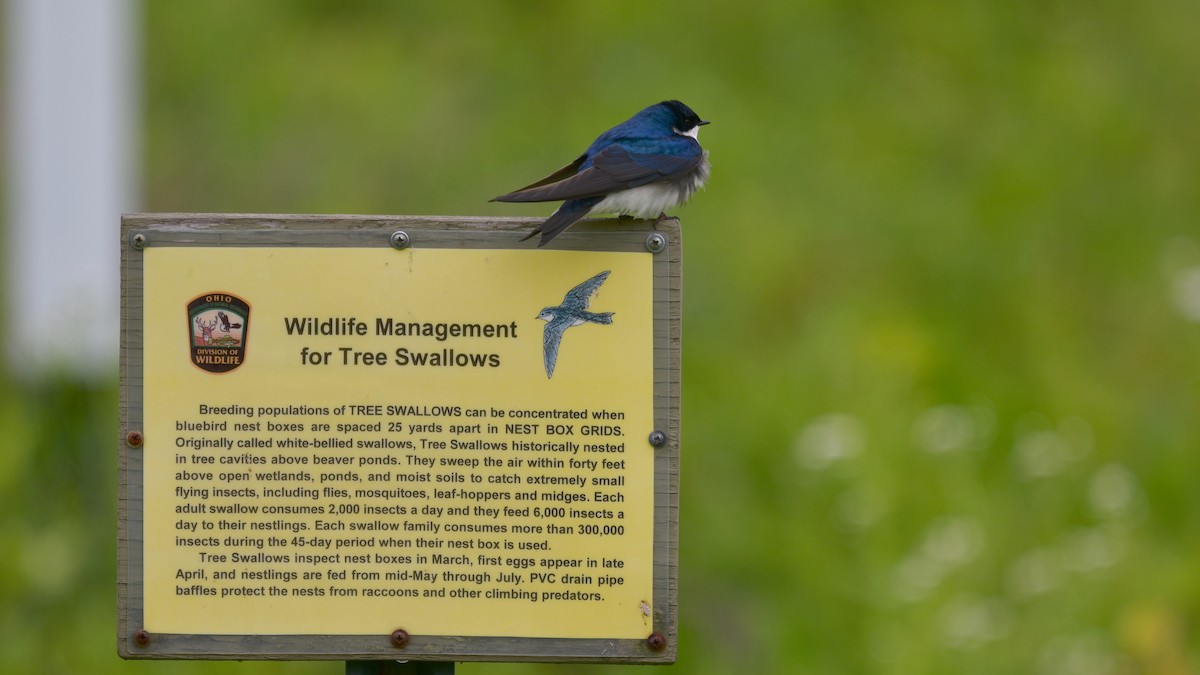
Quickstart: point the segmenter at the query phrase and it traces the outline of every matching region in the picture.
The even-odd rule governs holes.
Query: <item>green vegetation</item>
[[[1200,45],[1196,2],[775,2],[274,2],[145,2],[143,28],[145,206],[146,210],[497,215],[547,215],[553,206],[486,203],[568,161],[601,130],[652,102],[679,97],[712,123],[700,134],[715,167],[709,187],[684,209],[685,297],[679,673],[1109,674],[1200,672],[1200,489]],[[340,663],[125,663],[115,650],[116,370],[110,383],[96,389],[69,381],[1,384],[0,525],[9,553],[0,564],[0,672],[339,673]],[[642,672],[634,668],[468,664],[459,673]]]

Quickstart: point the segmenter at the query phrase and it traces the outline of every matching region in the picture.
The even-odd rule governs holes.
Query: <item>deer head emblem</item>
[[[200,331],[203,341],[207,344],[212,344],[213,340],[213,336],[212,334],[217,324],[217,320],[214,319],[209,322],[202,322],[199,316],[194,319],[196,326]]]

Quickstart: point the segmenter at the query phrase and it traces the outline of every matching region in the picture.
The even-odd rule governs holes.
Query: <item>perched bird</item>
[[[606,270],[581,283],[566,293],[561,305],[542,309],[537,318],[546,321],[543,340],[545,370],[548,378],[552,377],[554,371],[559,348],[564,333],[568,328],[588,322],[607,325],[612,323],[613,312],[597,313],[586,311],[593,296],[611,272]]]
[[[564,200],[563,204],[543,223],[521,241],[541,233],[540,248],[578,220],[592,212],[647,217],[657,214],[665,219],[665,211],[684,203],[708,180],[710,168],[706,152],[697,141],[699,127],[710,122],[700,119],[688,106],[677,100],[669,100],[649,106],[601,135],[574,161],[535,183],[491,200],[506,202],[535,202]]]

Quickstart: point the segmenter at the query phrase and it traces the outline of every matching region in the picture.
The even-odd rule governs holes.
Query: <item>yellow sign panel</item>
[[[415,635],[645,639],[653,614],[654,456],[646,438],[654,428],[652,256],[646,253],[529,250],[151,246],[143,251],[143,627],[152,634],[300,635],[385,635],[400,626]]]

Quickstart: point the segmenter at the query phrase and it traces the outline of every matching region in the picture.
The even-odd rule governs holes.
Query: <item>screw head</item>
[[[656,447],[660,447],[666,443],[667,438],[665,433],[659,430],[654,430],[649,436],[649,441],[652,446]]]
[[[390,240],[391,247],[401,250],[410,246],[411,240],[407,232],[400,230],[398,230],[391,235]]]
[[[132,447],[140,447],[144,440],[143,434],[139,431],[131,431],[127,433],[126,440],[127,444]]]
[[[406,647],[410,639],[410,635],[406,630],[400,629],[395,629],[390,636],[390,641],[393,646],[397,648],[402,648]]]
[[[145,248],[147,241],[146,236],[141,233],[135,233],[130,239],[131,246],[135,249],[141,249]]]
[[[647,644],[649,648],[655,651],[662,651],[666,646],[667,642],[665,636],[659,632],[654,632],[647,637]]]
[[[652,253],[658,253],[666,249],[667,239],[660,233],[652,233],[646,238],[645,245],[648,251]]]
[[[139,647],[147,647],[152,639],[150,635],[145,629],[139,629],[134,633],[133,638],[135,644]]]

